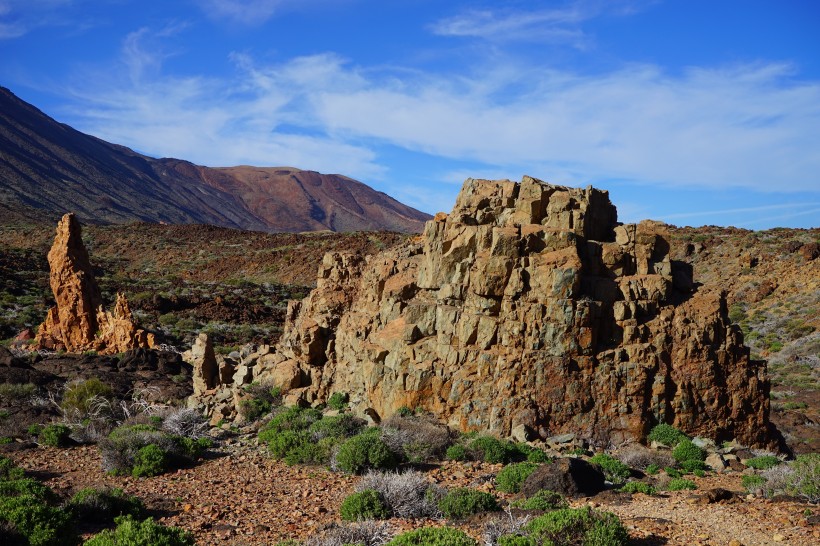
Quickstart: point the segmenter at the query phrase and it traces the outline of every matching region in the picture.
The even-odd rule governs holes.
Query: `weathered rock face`
[[[104,310],[99,288],[94,277],[88,254],[82,242],[80,224],[72,213],[63,216],[58,225],[54,243],[48,254],[50,270],[50,283],[57,305],[50,309],[35,339],[35,347],[51,349],[61,348],[69,352],[92,350],[105,354],[121,353],[136,348],[153,346],[153,336],[135,328],[127,300],[123,294],[118,294],[113,313]]]
[[[328,253],[319,272],[317,287],[306,299],[289,307],[285,332],[273,354],[253,371],[257,380],[288,378],[292,396],[313,404],[338,391],[350,393],[352,407],[386,416],[403,406],[425,408],[461,429],[484,430],[504,435],[523,424],[542,438],[570,431],[599,445],[643,437],[654,424],[665,421],[691,433],[758,444],[768,440],[768,387],[764,363],[751,362],[739,331],[731,326],[723,297],[692,294],[691,270],[670,261],[665,226],[654,222],[618,226],[616,212],[605,191],[552,186],[526,176],[521,183],[467,179],[450,216],[441,214],[428,223],[421,238],[397,249],[366,258]]]

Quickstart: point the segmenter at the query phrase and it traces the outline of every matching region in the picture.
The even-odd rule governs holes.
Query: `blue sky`
[[[606,188],[625,223],[651,217],[678,225],[731,225],[753,229],[820,226],[820,2],[813,0],[610,0],[446,2],[439,0],[140,0],[0,0],[0,83],[62,123],[153,156],[181,158],[209,166],[237,165],[290,166],[351,176],[426,212],[449,211],[465,177],[520,179],[525,173],[553,183]]]

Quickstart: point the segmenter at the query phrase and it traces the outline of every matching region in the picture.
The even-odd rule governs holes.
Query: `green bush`
[[[781,463],[780,459],[775,456],[768,455],[762,456],[755,457],[746,461],[746,466],[756,469],[761,470],[766,470],[775,466]]]
[[[107,490],[103,489],[86,488],[77,492],[68,503],[67,507],[75,517],[83,521],[95,523],[112,523],[115,517],[129,515],[139,518],[144,515],[145,508],[141,500],[136,497],[125,494],[122,489],[116,488]]]
[[[56,507],[51,506],[41,499],[31,495],[11,496],[2,495],[0,499],[0,520],[27,540],[26,544],[30,546],[68,546],[76,544],[77,536],[73,528],[70,514]]]
[[[328,400],[327,405],[331,408],[340,411],[342,411],[347,408],[349,400],[349,396],[347,393],[337,392],[332,394]]]
[[[619,460],[607,454],[597,454],[590,458],[590,462],[599,465],[602,469],[607,480],[616,485],[624,484],[631,475],[631,468]]]
[[[706,452],[688,439],[685,439],[680,441],[672,451],[672,456],[680,463],[687,461],[704,461],[706,457]]]
[[[672,447],[676,446],[681,441],[688,438],[683,432],[670,425],[661,423],[655,426],[650,432],[648,436],[648,440],[657,442]]]
[[[447,448],[445,457],[449,460],[459,461],[463,461],[467,459],[467,451],[465,447],[461,444],[455,444]]]
[[[108,400],[112,399],[114,395],[111,387],[103,383],[98,378],[93,378],[69,385],[64,392],[61,407],[64,412],[78,414],[81,418],[93,412],[94,399],[99,397]]]
[[[756,490],[764,487],[766,483],[766,479],[758,475],[754,474],[752,475],[746,475],[742,476],[742,486],[749,492],[753,492]]]
[[[68,426],[61,424],[51,424],[44,427],[37,438],[42,444],[57,447],[66,447],[70,442],[70,438],[71,430]]]
[[[0,496],[5,497],[31,497],[49,504],[53,504],[57,502],[57,497],[51,489],[39,481],[29,478],[22,478],[20,479],[0,481]]]
[[[13,460],[0,454],[0,481],[22,479],[24,476],[24,471],[15,464]]]
[[[526,510],[538,510],[549,511],[568,507],[567,501],[558,493],[548,490],[543,489],[538,491],[535,495],[523,500],[514,501],[512,504],[513,507]]]
[[[357,474],[367,469],[387,469],[394,468],[397,464],[397,457],[379,437],[379,430],[374,428],[348,439],[342,443],[336,456],[336,463],[339,469],[345,472]]]
[[[476,454],[476,457],[488,463],[501,463],[506,464],[518,460],[522,460],[526,458],[519,447],[510,442],[501,440],[491,436],[479,436],[472,441],[469,445],[469,449]]]
[[[710,468],[706,465],[703,461],[697,460],[685,460],[680,463],[681,468],[684,472],[696,474],[702,473]]]
[[[298,431],[307,430],[314,422],[318,421],[323,417],[320,410],[313,408],[302,408],[298,406],[291,406],[276,413],[272,419],[267,424],[260,433],[260,440],[267,441],[264,437],[265,432],[269,431],[274,432],[280,432],[286,430]]]
[[[678,470],[674,468],[670,467],[666,467],[665,469],[664,467],[664,472],[671,478],[678,478],[682,477],[682,473]]]
[[[116,518],[117,526],[114,530],[105,530],[84,543],[87,546],[194,546],[195,542],[192,534],[182,529],[164,526],[156,523],[150,518],[140,522],[128,516]]]
[[[349,414],[341,414],[343,415],[325,417],[313,423],[308,430],[315,441],[325,438],[335,438],[340,439],[352,437],[360,433],[366,426],[366,422]]]
[[[622,492],[631,493],[639,493],[647,495],[656,495],[656,488],[644,482],[632,481],[625,484],[621,489]]]
[[[527,461],[535,463],[546,463],[551,462],[552,459],[549,456],[544,450],[538,449],[532,449],[527,456]]]
[[[531,462],[523,462],[506,465],[496,476],[496,486],[499,491],[510,493],[515,493],[519,492],[521,483],[535,471],[539,465]]]
[[[139,449],[137,453],[134,466],[131,473],[135,477],[150,477],[159,475],[167,471],[168,467],[166,452],[156,444],[149,444]]]
[[[669,481],[667,486],[667,490],[671,491],[690,490],[694,490],[698,488],[695,483],[687,479],[681,478],[675,478]]]
[[[271,404],[269,401],[259,398],[245,398],[240,401],[238,412],[246,421],[254,421],[270,412],[272,408]]]
[[[476,542],[462,531],[458,529],[446,527],[432,528],[428,527],[404,533],[397,536],[385,546],[477,546]]]
[[[652,463],[652,464],[647,465],[645,469],[645,473],[649,475],[655,475],[660,471],[660,467],[656,464]]]
[[[525,528],[529,535],[538,543],[558,545],[623,546],[628,545],[628,533],[616,515],[608,512],[594,511],[588,507],[579,509],[561,509],[542,515],[528,523]]]
[[[820,453],[811,453],[797,456],[795,460],[790,464],[791,471],[787,476],[787,484],[786,491],[788,494],[800,496],[805,498],[810,502],[816,503],[820,501]]]
[[[345,498],[341,505],[340,511],[342,520],[349,521],[356,521],[368,519],[388,519],[391,515],[390,511],[377,491],[371,489],[367,489],[360,492],[353,493]]]
[[[438,502],[438,506],[444,516],[450,519],[461,519],[473,514],[481,512],[494,511],[500,510],[497,500],[493,495],[473,489],[467,488],[455,488],[448,491]]]

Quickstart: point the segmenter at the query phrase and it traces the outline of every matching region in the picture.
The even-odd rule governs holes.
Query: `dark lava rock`
[[[542,465],[525,480],[521,487],[521,493],[528,498],[544,488],[569,497],[592,496],[606,489],[604,475],[599,467],[582,459],[572,458],[558,458],[551,464]]]

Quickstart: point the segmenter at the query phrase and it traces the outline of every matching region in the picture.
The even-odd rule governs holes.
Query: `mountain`
[[[178,159],[155,159],[83,133],[55,120],[0,86],[0,204],[2,208],[38,211],[50,216],[72,211],[86,223],[123,223],[137,221],[176,224],[196,223],[270,232],[386,230],[418,232],[430,216],[400,203],[360,182],[340,175],[329,175],[287,167],[250,167],[208,168]]]

